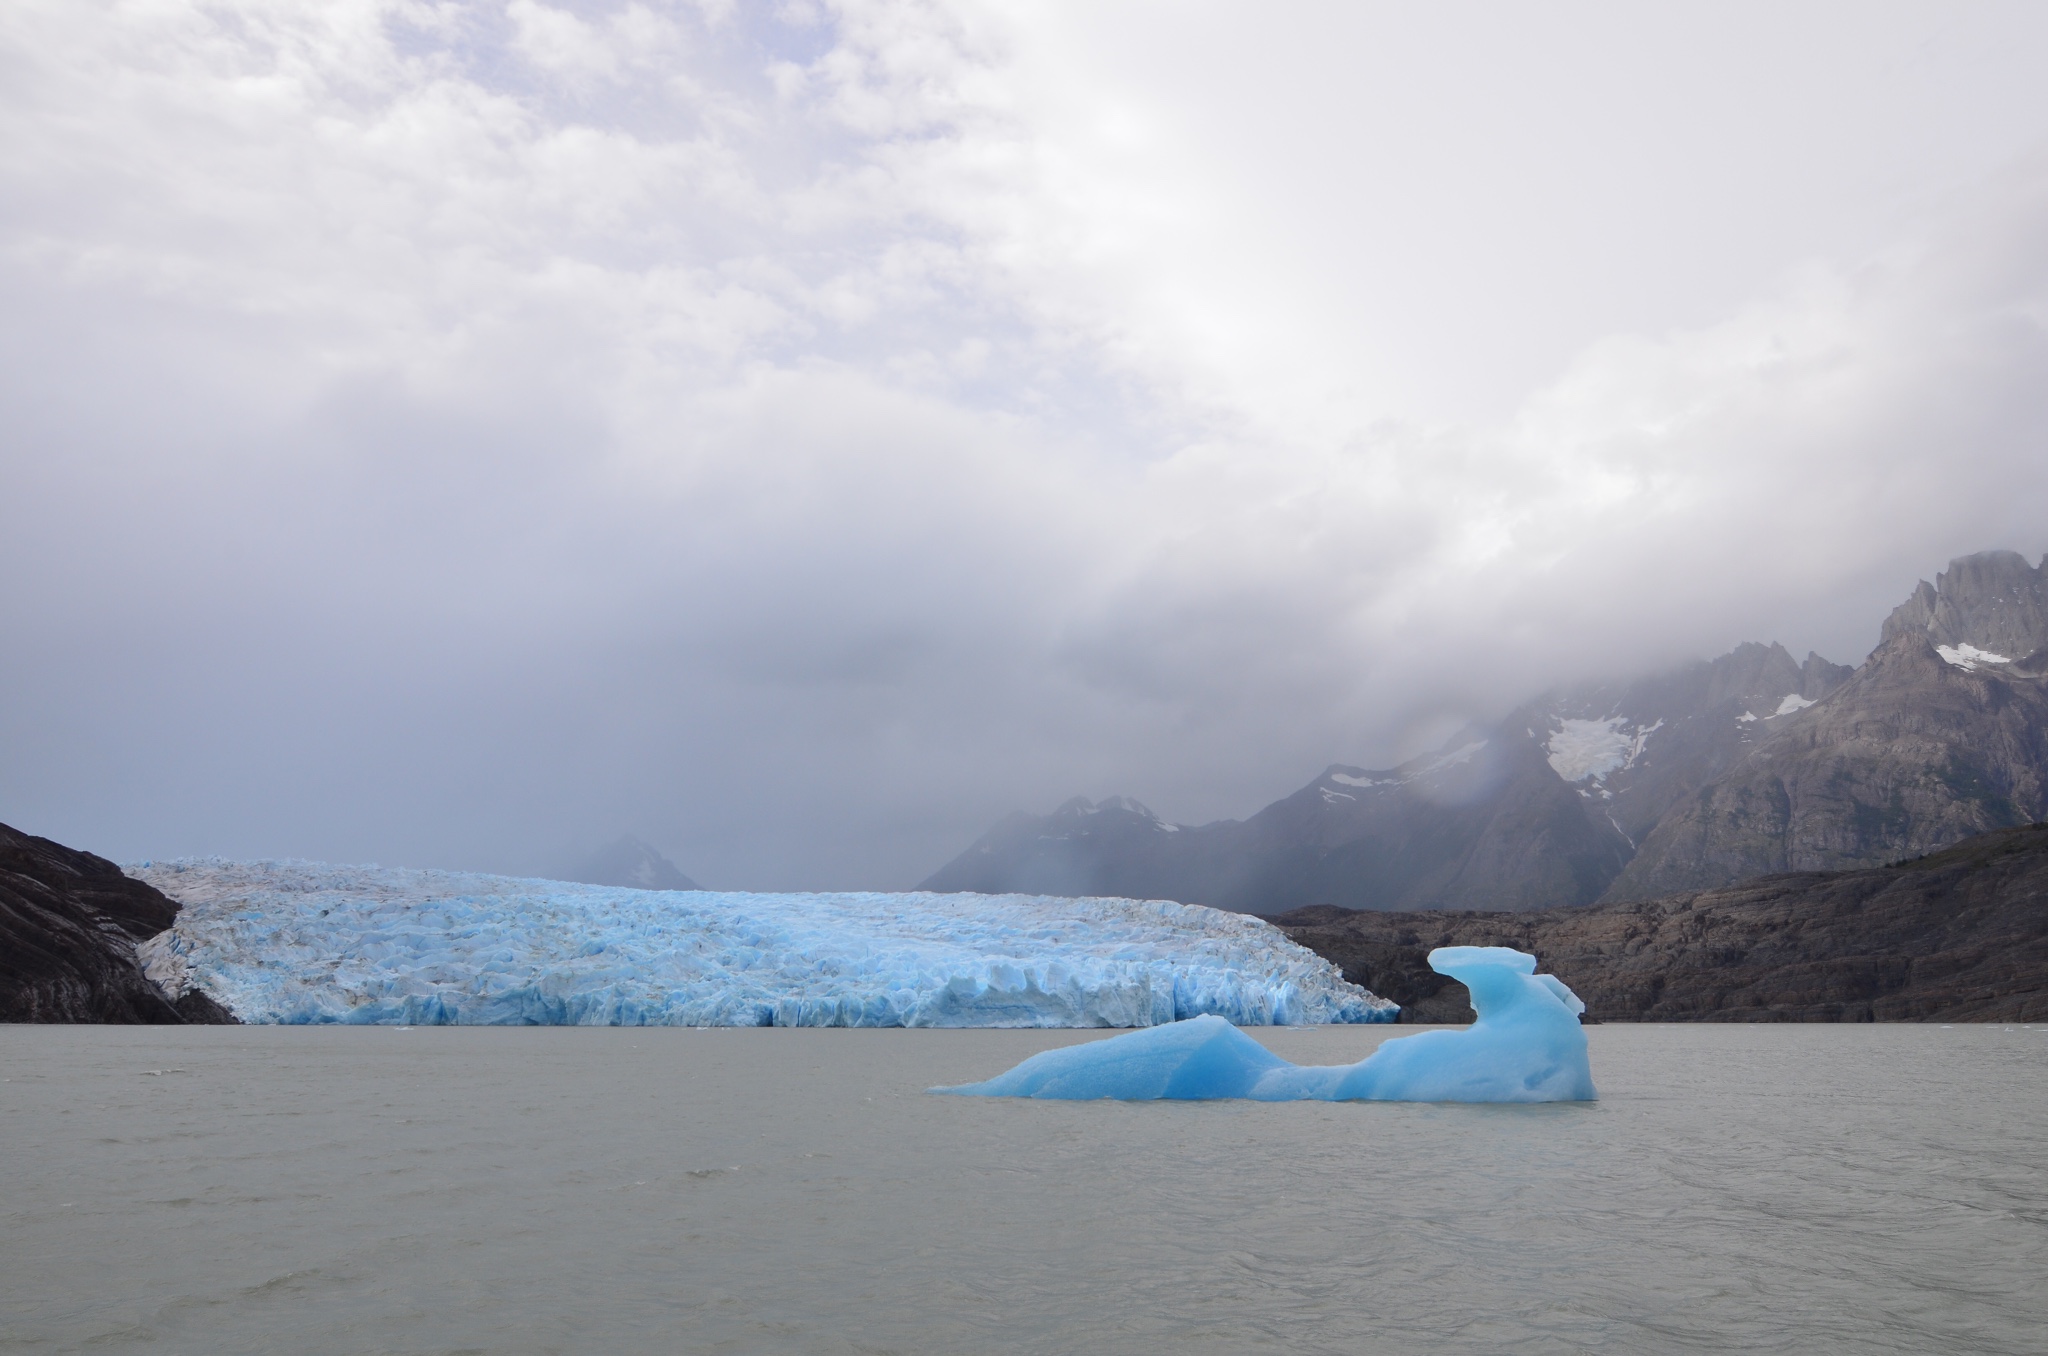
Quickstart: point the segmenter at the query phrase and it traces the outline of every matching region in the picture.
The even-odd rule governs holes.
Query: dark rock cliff
[[[174,1005],[142,974],[135,957],[136,944],[172,926],[180,906],[153,888],[128,877],[112,862],[0,825],[0,1022],[146,1024],[233,1023],[234,1017],[206,996],[192,993]]]
[[[1438,945],[1505,945],[1529,952],[1587,1001],[1589,1020],[1624,1021],[2048,1021],[2048,823],[1980,835],[1937,853],[1879,869],[1769,876],[1721,889],[1539,912],[1359,912],[1324,907],[1300,910],[1274,920],[1290,937],[1338,964],[1347,978],[1403,1005],[1402,1021],[1464,1022],[1473,1018],[1462,986],[1429,970],[1425,954]]]
[[[2048,678],[2038,663],[1991,650],[1993,640],[2013,650],[2048,631],[2048,614],[2027,584],[2036,573],[2013,555],[2026,579],[1972,566],[2010,553],[1956,561],[1931,606],[1917,595],[1887,622],[1888,639],[1852,677],[1812,708],[1795,713],[1771,739],[1665,814],[1607,893],[1610,899],[1641,898],[1712,886],[1772,871],[1837,869],[1872,865],[1934,849],[1975,833],[2048,819]]]

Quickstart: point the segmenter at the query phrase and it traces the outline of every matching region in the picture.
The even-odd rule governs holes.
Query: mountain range
[[[1575,685],[1535,697],[1491,724],[1468,726],[1435,752],[1386,770],[1334,764],[1304,788],[1247,818],[1194,826],[1170,824],[1129,798],[1072,799],[1048,815],[1012,814],[922,884],[926,890],[1164,898],[1271,916],[1314,905],[1373,910],[1528,910],[1712,888],[1766,873],[1867,868],[1941,848],[1971,834],[2048,819],[2048,568],[2007,550],[1960,558],[1901,604],[1884,623],[1878,648],[1855,669],[1810,654],[1800,662],[1779,645],[1743,644],[1724,656],[1643,680]]]

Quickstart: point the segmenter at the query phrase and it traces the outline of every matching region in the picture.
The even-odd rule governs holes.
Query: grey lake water
[[[1605,1026],[1589,1028],[1600,1103],[1530,1107],[1372,1104],[1046,1103],[925,1096],[925,1086],[986,1078],[1036,1051],[1101,1032],[788,1030],[0,1027],[0,1352],[321,1353],[2041,1352],[2048,1349],[2048,1029],[2014,1026]],[[1257,1031],[1298,1062],[1348,1063],[1406,1027]]]

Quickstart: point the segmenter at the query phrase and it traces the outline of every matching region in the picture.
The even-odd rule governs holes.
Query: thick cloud
[[[1183,820],[1246,813],[1334,761],[1383,762],[1557,679],[1642,669],[1759,637],[1857,659],[1889,606],[1956,552],[2048,546],[2048,163],[2030,69],[2046,20],[2029,9],[1718,11],[1712,26],[1591,8],[1530,22],[1497,11],[1097,6],[1048,19],[1035,8],[449,5],[12,6],[0,21],[0,571],[0,819],[121,856],[217,851],[537,870],[631,829],[716,886],[907,885],[1006,810],[1121,790]]]

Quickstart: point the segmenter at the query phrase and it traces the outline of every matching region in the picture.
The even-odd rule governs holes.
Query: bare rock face
[[[1802,664],[1778,644],[1746,643],[1718,658],[1626,684],[1584,684],[1544,695],[1513,712],[1500,723],[1507,737],[1519,733],[1541,745],[1550,767],[1579,794],[1591,816],[1610,825],[1626,839],[1629,857],[1669,811],[1786,729],[1788,718],[1832,693],[1855,672],[1810,653]]]
[[[1810,709],[1801,709],[1729,771],[1666,813],[1607,893],[1608,899],[1646,898],[1767,873],[1869,866],[1938,848],[1972,834],[2048,818],[2048,675],[2022,658],[2048,642],[2048,601],[2039,572],[2014,553],[1994,552],[1955,561],[1935,588],[1925,585],[1886,622],[1886,639],[1853,676]]]
[[[1722,889],[1534,912],[1369,912],[1313,907],[1274,920],[1290,937],[1338,964],[1347,978],[1403,1005],[1403,1022],[1470,1022],[1471,1011],[1462,987],[1427,969],[1426,953],[1438,945],[1504,945],[1531,952],[1588,1003],[1588,1021],[2048,1021],[2048,823],[1980,835],[1938,853],[1871,870],[1769,876]]]
[[[1884,624],[1881,646],[1902,635],[1920,635],[1936,646],[1958,647],[1969,644],[2016,661],[2048,647],[2048,558],[2041,567],[2030,567],[2024,557],[2012,551],[1991,551],[1957,559],[1931,584],[1921,580],[1912,596],[1897,608]]]
[[[172,926],[180,906],[153,888],[128,877],[112,862],[0,825],[0,1022],[150,1024],[233,1023],[234,1017],[205,996],[192,993],[174,1004],[143,975],[135,957],[136,944]]]

